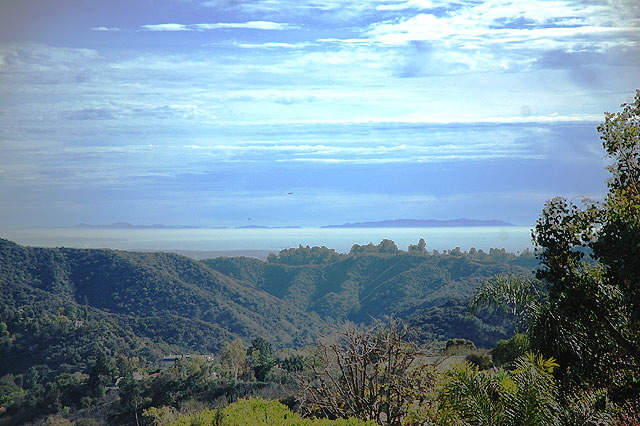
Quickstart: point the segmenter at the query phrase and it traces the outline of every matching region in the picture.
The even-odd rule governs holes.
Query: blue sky
[[[0,0],[0,228],[72,225],[81,222],[100,224],[119,221],[209,226],[264,225],[316,225],[401,218],[457,218],[500,219],[523,225],[533,224],[546,200],[554,196],[599,198],[605,193],[606,163],[596,129],[605,111],[617,111],[622,102],[630,101],[640,82],[640,3],[636,0],[364,0],[360,1],[258,0],[127,0]]]

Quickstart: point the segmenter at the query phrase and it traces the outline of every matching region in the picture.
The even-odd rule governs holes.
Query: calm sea
[[[465,251],[473,247],[487,251],[491,248],[503,248],[513,253],[532,248],[531,237],[531,227],[473,227],[471,228],[350,228],[254,229],[100,229],[50,228],[7,230],[1,231],[0,237],[25,245],[51,247],[108,248],[128,250],[175,250],[220,251],[247,250],[276,251],[301,245],[322,246],[335,249],[340,252],[348,252],[353,244],[379,243],[383,239],[392,239],[400,249],[406,250],[409,244],[416,244],[421,237],[425,239],[428,250],[443,250],[458,247]]]

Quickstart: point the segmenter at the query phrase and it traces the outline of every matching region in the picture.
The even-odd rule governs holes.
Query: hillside
[[[518,256],[500,250],[463,252],[458,249],[440,253],[428,253],[418,245],[407,251],[399,251],[393,242],[386,240],[377,245],[355,246],[348,255],[322,247],[289,249],[269,257],[267,261],[244,257],[210,259],[199,261],[171,253],[130,252],[100,249],[34,248],[0,240],[0,325],[6,331],[0,343],[0,353],[5,361],[1,372],[21,373],[35,364],[68,371],[85,371],[101,352],[114,356],[137,357],[152,362],[164,353],[217,352],[223,343],[239,338],[247,342],[256,337],[264,338],[278,347],[289,346],[297,347],[310,343],[333,324],[346,320],[366,323],[391,316],[404,319],[418,329],[424,341],[463,337],[488,348],[511,333],[511,325],[500,316],[470,316],[466,307],[468,298],[480,283],[498,273],[528,274],[535,265],[535,258],[529,253]]]
[[[482,346],[490,346],[509,333],[509,324],[504,324],[501,316],[480,318],[468,315],[467,301],[477,286],[496,274],[507,273],[529,275],[537,262],[531,252],[518,256],[493,249],[488,254],[478,250],[466,254],[458,250],[452,250],[442,254],[416,250],[407,252],[398,250],[392,242],[383,242],[377,246],[354,246],[350,254],[345,255],[326,248],[308,247],[284,250],[277,256],[270,256],[267,261],[244,257],[208,259],[201,261],[213,269],[260,289],[310,313],[315,313],[327,322],[334,323],[345,320],[365,323],[390,316],[406,319],[422,329],[425,340],[465,337]]]
[[[169,350],[207,352],[216,352],[224,342],[239,337],[248,340],[259,336],[274,342],[279,346],[301,345],[308,342],[325,327],[316,315],[306,313],[261,290],[223,275],[194,260],[179,255],[166,253],[135,253],[101,249],[29,248],[0,239],[0,321],[6,324],[9,339],[1,346],[3,359],[14,359],[13,365],[3,367],[14,372],[35,362],[57,368],[60,362],[82,364],[96,343],[109,353],[134,354],[154,358]]]

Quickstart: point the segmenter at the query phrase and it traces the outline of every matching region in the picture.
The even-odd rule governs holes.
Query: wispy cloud
[[[237,46],[241,48],[254,49],[302,49],[307,47],[311,44],[306,42],[298,43],[270,42],[266,42],[264,43],[238,43]]]
[[[96,31],[102,31],[107,32],[120,31],[120,28],[112,27],[107,27],[101,26],[99,27],[94,27],[90,28],[91,30]]]
[[[321,38],[317,42],[340,43],[345,46],[362,45],[380,45],[380,49],[404,48],[406,57],[411,66],[396,63],[403,68],[397,74],[403,76],[422,76],[435,73],[499,72],[528,71],[537,64],[537,60],[550,50],[563,50],[568,52],[595,51],[605,52],[618,48],[630,49],[629,54],[637,54],[640,49],[640,6],[628,0],[622,8],[618,2],[608,1],[593,3],[571,0],[546,1],[536,0],[521,2],[510,0],[460,1],[452,3],[424,0],[369,2],[379,13],[367,27],[359,29],[359,37]]]
[[[375,7],[377,10],[386,11],[395,11],[411,9],[415,9],[419,10],[430,9],[436,6],[434,4],[431,0],[407,0],[409,1],[394,2],[381,4]]]
[[[167,31],[190,31],[194,29],[189,26],[184,24],[170,23],[165,23],[163,24],[149,24],[141,26],[140,29],[144,31],[160,31],[158,32]]]
[[[552,114],[546,115],[504,116],[500,117],[496,116],[491,117],[475,118],[452,117],[448,118],[437,117],[432,119],[426,118],[412,118],[364,119],[340,119],[330,120],[326,119],[308,120],[289,120],[285,119],[277,120],[271,120],[268,122],[255,122],[254,124],[266,124],[270,123],[284,125],[289,124],[294,125],[296,124],[307,125],[317,124],[322,125],[344,125],[375,124],[408,125],[414,124],[419,125],[452,125],[459,124],[463,125],[484,124],[534,124],[538,123],[542,124],[565,123],[600,123],[604,117],[600,114],[578,114],[568,115]]]
[[[172,23],[154,24],[149,24],[141,26],[140,29],[144,31],[200,31],[222,29],[242,29],[265,30],[288,30],[300,28],[299,26],[291,24],[267,21],[249,21],[247,22],[225,23],[209,23],[187,24]]]
[[[290,24],[266,21],[248,21],[250,22],[238,23],[223,23],[195,24],[191,26],[198,29],[210,29],[233,28],[267,30],[286,30],[299,28],[299,26]]]

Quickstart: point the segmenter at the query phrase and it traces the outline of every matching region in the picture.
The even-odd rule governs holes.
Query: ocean
[[[502,248],[514,253],[533,248],[531,240],[531,227],[510,227],[395,228],[330,228],[240,229],[231,228],[215,229],[92,229],[70,228],[41,228],[6,230],[0,231],[0,237],[10,240],[22,245],[47,247],[106,248],[126,250],[190,251],[217,252],[240,251],[266,251],[277,252],[283,249],[300,246],[325,246],[340,252],[348,252],[354,244],[378,243],[384,239],[391,239],[402,250],[424,238],[427,244],[427,250],[444,250],[459,247],[465,251],[473,247],[487,251],[491,248]]]

